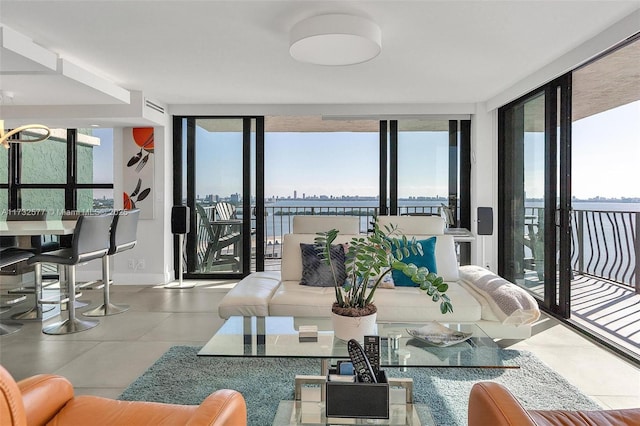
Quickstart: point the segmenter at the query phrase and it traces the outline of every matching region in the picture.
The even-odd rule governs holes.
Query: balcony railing
[[[292,217],[298,215],[337,215],[356,216],[360,218],[360,233],[366,233],[367,232],[373,219],[379,213],[379,208],[375,206],[339,206],[323,205],[303,207],[304,206],[293,206],[280,205],[276,206],[270,206],[265,208],[265,258],[273,259],[277,259],[281,257],[281,244],[283,239],[283,235],[292,232]],[[439,206],[399,206],[399,214],[439,214]]]
[[[640,271],[640,232],[637,226],[640,221],[640,212],[612,211],[601,211],[576,209],[571,212],[572,239],[571,260],[571,265],[574,272],[612,281],[633,289],[640,294],[640,283],[639,279]],[[539,240],[542,234],[537,226],[538,218],[543,218],[543,208],[527,208],[524,216],[535,223],[528,223],[525,231],[526,239],[530,241]]]
[[[638,228],[640,221],[640,212],[602,211],[576,210],[572,212],[572,268],[578,272],[604,278],[633,288],[640,294],[640,283],[639,279],[640,271],[640,232]]]

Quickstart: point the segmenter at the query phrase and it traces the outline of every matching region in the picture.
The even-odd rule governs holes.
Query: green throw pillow
[[[418,267],[426,267],[431,273],[437,273],[435,253],[436,238],[435,236],[424,240],[418,240],[416,241],[422,245],[423,255],[410,253],[408,257],[403,258],[402,261],[407,264],[412,263]],[[396,287],[417,287],[418,285],[402,272],[397,270],[393,270],[392,273],[394,283]]]

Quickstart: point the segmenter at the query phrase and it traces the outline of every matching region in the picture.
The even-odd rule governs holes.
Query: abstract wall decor
[[[124,182],[123,205],[125,209],[140,208],[140,219],[154,219],[154,213],[154,128],[131,128],[125,130],[124,140],[123,138],[124,148],[123,153],[126,164],[124,168]]]

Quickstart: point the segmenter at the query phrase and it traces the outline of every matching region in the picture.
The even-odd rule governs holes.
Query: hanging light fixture
[[[40,142],[48,139],[51,133],[50,129],[47,126],[39,124],[30,124],[17,127],[8,131],[5,131],[4,126],[4,120],[0,120],[0,144],[4,146],[7,150],[9,147],[9,143],[25,143]],[[30,130],[44,130],[44,132],[30,133],[36,135],[33,137],[23,138],[21,134],[18,138],[13,138],[17,135],[22,132],[32,131]]]
[[[290,53],[293,58],[299,61],[313,64],[334,66],[343,65],[351,65],[365,62],[374,58],[381,52],[381,30],[377,24],[363,17],[343,14],[326,14],[312,17],[299,22],[290,30]]]

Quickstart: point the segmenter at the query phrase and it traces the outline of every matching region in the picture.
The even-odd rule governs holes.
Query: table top
[[[201,356],[311,358],[324,359],[349,359],[346,342],[334,337],[330,319],[290,317],[237,317],[230,317],[197,354]],[[443,324],[455,330],[474,333],[473,337],[466,341],[449,347],[433,347],[410,336],[406,329],[419,328],[425,324],[381,323],[377,325],[381,340],[380,355],[382,367],[459,367],[518,368],[513,365],[503,365],[500,347],[475,324],[457,324],[449,323]],[[300,342],[297,329],[301,325],[316,325],[318,329],[318,337],[316,342]],[[400,334],[399,346],[396,350],[388,344],[388,335]]]
[[[19,236],[42,235],[64,235],[73,234],[76,222],[75,220],[47,220],[45,221],[0,221],[0,236]]]

